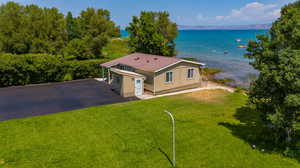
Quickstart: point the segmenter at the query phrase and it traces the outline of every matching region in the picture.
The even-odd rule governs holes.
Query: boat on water
[[[237,46],[237,48],[246,48],[248,47],[244,45],[241,45]]]
[[[236,42],[241,42],[241,39],[236,39]]]

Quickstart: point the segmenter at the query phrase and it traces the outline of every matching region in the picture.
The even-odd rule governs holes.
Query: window
[[[119,67],[121,70],[132,71],[134,70],[130,67],[125,65],[121,65]]]
[[[188,69],[187,79],[188,77],[188,79],[192,79],[194,76],[193,77],[194,73],[194,69]]]
[[[167,72],[166,75],[166,82],[172,82],[173,80],[173,72]]]

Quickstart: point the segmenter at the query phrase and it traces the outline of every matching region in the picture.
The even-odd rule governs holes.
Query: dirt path
[[[206,87],[204,88],[209,90],[212,89],[219,89],[226,90],[230,92],[234,92],[235,90],[235,88],[228,86],[227,86],[213,82],[209,81]]]
[[[207,86],[205,87],[198,88],[185,90],[181,91],[174,92],[160,95],[155,95],[155,96],[151,94],[146,94],[146,93],[141,96],[138,96],[138,98],[143,99],[151,99],[161,97],[175,95],[187,93],[190,93],[198,91],[207,90],[213,90],[220,89],[225,90],[232,93],[233,91],[234,93],[235,89],[231,87],[222,85],[214,82],[209,81],[207,84]]]

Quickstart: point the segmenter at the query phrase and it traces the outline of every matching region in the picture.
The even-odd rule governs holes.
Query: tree
[[[9,2],[5,4],[0,6],[0,51],[8,53],[20,54],[27,53],[45,53],[58,54],[65,45],[67,37],[65,29],[65,22],[64,15],[60,13],[56,8],[39,8],[38,6],[34,5],[23,6],[13,2]]]
[[[170,21],[168,12],[141,12],[140,17],[134,16],[130,25],[126,29],[130,35],[129,45],[135,52],[139,52],[167,56],[175,56],[175,43],[174,41],[177,36],[177,25],[171,21]]]
[[[66,22],[63,14],[59,12],[57,8],[40,8],[35,5],[30,5],[26,7],[28,18],[27,23],[28,25],[23,28],[27,29],[27,33],[28,39],[31,43],[29,53],[43,53],[56,54],[54,55],[60,54],[62,49],[63,49],[67,42]]]
[[[107,10],[89,8],[81,12],[80,16],[74,18],[71,12],[68,12],[66,17],[55,8],[41,8],[35,5],[28,5],[24,6],[14,2],[9,2],[0,6],[0,52],[17,54],[38,53],[45,53],[55,55],[59,55],[64,54],[65,58],[75,57],[79,59],[83,59],[98,58],[102,56],[101,52],[103,47],[105,46],[110,38],[116,37],[120,37],[120,30],[110,18],[110,12]]]
[[[104,33],[108,35],[110,37],[120,37],[120,28],[116,26],[114,22],[112,20],[111,22],[110,13],[108,10],[102,9],[87,8],[86,10],[82,11],[79,17],[78,17],[80,36],[83,37],[88,35],[94,37],[95,37]]]
[[[0,8],[0,51],[10,53],[24,53],[28,51],[30,47],[26,45],[25,40],[26,35],[25,34],[25,30],[20,28],[23,27],[27,24],[22,22],[22,21],[24,17],[25,9],[21,6],[16,3],[12,2],[9,2],[5,5],[1,5]]]
[[[68,35],[68,41],[72,41],[72,40],[80,37],[78,30],[78,25],[76,21],[76,18],[73,18],[73,16],[71,12],[68,12],[67,16],[66,17],[66,27]]]
[[[74,56],[78,59],[89,59],[98,58],[102,56],[101,52],[103,47],[107,44],[109,39],[115,37],[120,37],[120,31],[119,27],[115,26],[114,22],[110,20],[110,13],[108,10],[100,9],[96,10],[92,8],[89,8],[83,11],[82,11],[79,17],[74,19],[71,14],[68,14],[67,18],[69,25],[69,30],[68,28],[69,35],[69,39],[73,39],[64,50],[64,54],[66,57],[70,56]]]
[[[94,58],[94,56],[89,47],[87,42],[83,40],[79,39],[72,39],[74,40],[70,41],[64,50],[64,54],[66,59],[74,58],[78,60],[83,60],[90,59]]]
[[[248,51],[246,57],[253,59],[252,66],[260,72],[258,79],[251,84],[249,95],[249,100],[256,110],[260,111],[262,115],[261,116],[265,124],[274,129],[275,135],[277,142],[282,142],[285,138],[286,142],[290,142],[295,134],[296,129],[300,121],[300,70],[300,0],[284,7],[281,12],[281,17],[275,22],[274,22],[269,35],[261,35],[257,37],[259,41],[250,41]]]

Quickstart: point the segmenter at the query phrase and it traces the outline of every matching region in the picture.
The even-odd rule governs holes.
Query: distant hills
[[[178,29],[181,30],[267,30],[271,28],[272,24],[253,24],[251,25],[238,25],[220,26],[194,26],[182,25],[178,25]]]

